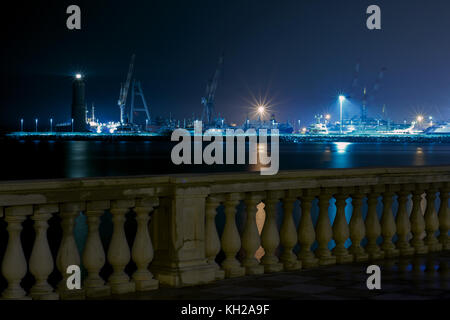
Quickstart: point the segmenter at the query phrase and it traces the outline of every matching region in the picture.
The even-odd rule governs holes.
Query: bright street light
[[[422,122],[424,118],[422,117],[424,116],[421,115],[417,116],[417,120],[420,124]]]
[[[343,103],[346,99],[345,96],[341,95],[339,96],[340,108],[340,134],[342,134],[342,129],[343,119],[342,115]]]
[[[81,79],[82,77],[82,75],[78,73],[78,74],[75,75],[76,80],[77,79]]]

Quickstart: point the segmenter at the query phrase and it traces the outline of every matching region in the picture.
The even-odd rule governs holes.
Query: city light
[[[330,120],[331,119],[331,115],[330,114],[326,114],[325,117],[326,120]]]
[[[38,120],[36,117],[35,122],[35,131],[38,132]]]
[[[417,122],[421,123],[423,121],[424,117],[422,115],[418,115],[420,116],[417,116]]]
[[[78,79],[82,79],[82,75],[78,73],[78,74],[75,75],[75,78]]]
[[[343,110],[343,103],[346,99],[345,96],[341,95],[339,96],[340,108],[340,134],[342,134],[343,117],[342,108]]]
[[[258,106],[257,110],[260,115],[264,114],[265,110],[265,107],[263,106]]]

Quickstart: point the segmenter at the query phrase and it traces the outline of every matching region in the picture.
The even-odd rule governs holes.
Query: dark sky
[[[212,76],[221,52],[225,53],[224,72],[217,91],[216,109],[231,122],[243,122],[250,105],[251,96],[268,95],[273,101],[272,110],[280,121],[301,119],[310,123],[314,114],[328,112],[336,119],[338,112],[336,96],[341,92],[346,93],[351,87],[356,62],[361,61],[360,83],[372,89],[381,66],[387,68],[385,79],[369,110],[369,116],[379,116],[382,104],[386,104],[389,117],[395,120],[411,119],[418,112],[448,120],[450,113],[450,1],[446,0],[332,0],[205,0],[89,1],[24,1],[2,11],[2,95],[0,111],[1,127],[17,126],[21,117],[31,126],[35,116],[45,123],[51,116],[58,121],[70,120],[71,86],[73,73],[82,72],[86,76],[88,104],[95,102],[100,120],[118,120],[119,114],[117,103],[120,85],[125,79],[131,54],[136,53],[136,76],[141,82],[153,115],[173,116],[181,118],[201,114],[202,108],[200,102],[208,80]],[[66,28],[66,7],[77,3],[82,9],[82,31],[71,31]],[[382,12],[382,31],[369,31],[366,27],[366,8],[372,4],[380,5]],[[352,112],[357,113],[357,101],[346,106]]]

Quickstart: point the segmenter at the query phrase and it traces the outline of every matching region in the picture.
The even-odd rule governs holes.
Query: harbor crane
[[[208,82],[205,95],[202,99],[203,111],[202,121],[206,124],[210,126],[214,124],[214,113],[215,95],[219,79],[222,72],[223,62],[223,53],[219,59],[217,68],[212,78]]]
[[[134,68],[135,54],[133,54],[131,58],[131,60],[125,84],[121,83],[120,97],[119,95],[118,105],[120,109],[120,120],[121,124],[125,123],[126,120],[125,109],[127,98],[128,93],[131,81]]]

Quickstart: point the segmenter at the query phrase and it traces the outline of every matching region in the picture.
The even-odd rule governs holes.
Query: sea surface
[[[1,160],[0,180],[18,180],[89,177],[137,175],[149,175],[216,172],[245,171],[260,171],[260,165],[174,165],[171,160],[171,151],[175,143],[160,141],[26,141],[4,140],[0,142]],[[450,144],[434,143],[360,143],[338,142],[323,142],[321,143],[295,143],[281,144],[279,155],[280,170],[370,167],[424,166],[450,165]]]

